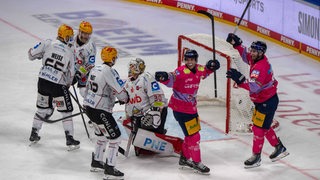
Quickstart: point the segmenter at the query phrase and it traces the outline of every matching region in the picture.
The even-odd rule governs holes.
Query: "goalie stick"
[[[212,27],[212,40],[213,56],[213,60],[216,60],[215,49],[215,39],[214,24],[214,16],[210,13],[206,11],[202,10],[198,10],[200,11],[197,11],[197,13],[205,15],[210,18]],[[217,82],[216,71],[214,71],[214,86],[215,98],[217,98]]]
[[[252,0],[249,0],[240,18],[233,32],[234,35],[238,29],[239,26],[242,21],[243,18],[246,12],[249,7]]]

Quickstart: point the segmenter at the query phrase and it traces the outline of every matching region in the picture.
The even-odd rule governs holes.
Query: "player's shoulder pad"
[[[149,81],[155,81],[155,79],[153,75],[148,72],[144,72],[146,73],[143,73],[145,78]]]

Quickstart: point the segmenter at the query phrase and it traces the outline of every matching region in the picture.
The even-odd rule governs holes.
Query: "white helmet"
[[[144,60],[141,59],[141,58],[137,58],[132,60],[129,62],[128,72],[129,76],[142,74],[144,72],[145,68],[145,64]]]

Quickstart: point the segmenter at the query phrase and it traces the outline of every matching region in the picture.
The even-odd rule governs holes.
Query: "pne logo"
[[[144,144],[144,146],[157,150],[161,151],[165,151],[165,148],[167,144],[167,142],[161,141],[153,140],[149,138],[146,138]]]

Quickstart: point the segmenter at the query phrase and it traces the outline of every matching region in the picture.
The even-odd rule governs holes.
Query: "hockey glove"
[[[75,75],[72,82],[72,85],[76,84],[81,78],[81,73],[78,71],[76,71]]]
[[[232,47],[234,47],[238,46],[242,44],[242,40],[236,35],[232,33],[229,33],[227,38],[226,41],[232,45],[234,46]]]
[[[163,82],[168,80],[169,78],[168,73],[163,71],[157,71],[155,74],[155,79],[160,82]]]
[[[238,85],[243,83],[245,80],[246,79],[245,76],[235,69],[231,68],[227,71],[226,75],[227,73],[227,76],[225,77],[230,78],[235,81]]]
[[[143,124],[146,128],[150,129],[149,128],[153,129],[154,127],[154,129],[158,128],[158,127],[161,123],[161,119],[160,108],[158,107],[151,107],[145,114],[143,118],[141,120],[141,124]]]
[[[220,64],[218,60],[209,60],[206,64],[206,68],[213,71],[218,70],[220,68]]]

